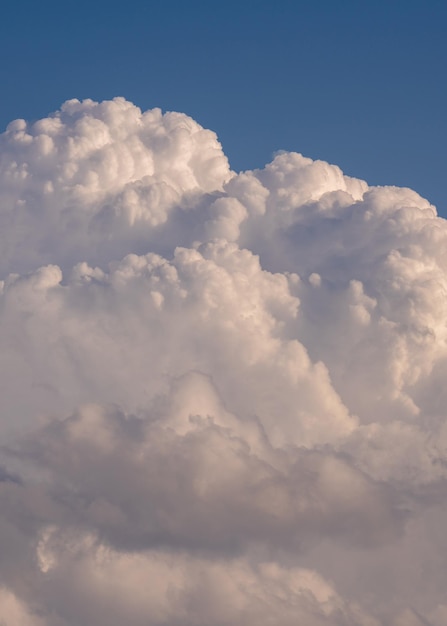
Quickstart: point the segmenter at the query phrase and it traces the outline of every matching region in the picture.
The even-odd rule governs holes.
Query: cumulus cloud
[[[0,138],[0,438],[0,622],[1,626],[202,625],[410,626],[447,624],[445,563],[447,510],[447,443],[445,374],[447,366],[447,224],[430,204],[409,188],[375,187],[344,175],[338,167],[283,151],[261,170],[233,173],[215,135],[181,113],[143,112],[120,97],[110,102],[70,101],[49,117],[31,124],[16,119]]]

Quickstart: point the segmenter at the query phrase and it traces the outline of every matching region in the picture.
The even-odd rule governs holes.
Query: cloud
[[[446,406],[447,225],[432,206],[412,190],[368,185],[344,175],[338,167],[282,151],[262,170],[233,173],[215,135],[181,113],[143,112],[122,98],[103,103],[70,101],[48,118],[31,124],[16,119],[0,138],[0,437],[0,601],[2,626],[140,625],[287,624],[365,626],[445,624],[445,548],[447,448]]]

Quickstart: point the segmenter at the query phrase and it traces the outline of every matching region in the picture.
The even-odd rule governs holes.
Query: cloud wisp
[[[184,115],[155,109],[144,113],[121,97],[109,102],[69,101],[59,111],[32,124],[16,119],[0,138],[0,438],[0,623],[5,626],[149,626],[292,626],[447,626],[445,527],[447,520],[447,394],[444,382],[447,364],[447,224],[430,204],[409,188],[375,187],[344,175],[338,167],[281,151],[264,169],[233,173],[215,135]]]

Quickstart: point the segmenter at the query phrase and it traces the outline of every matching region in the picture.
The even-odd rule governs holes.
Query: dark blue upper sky
[[[277,149],[293,150],[340,165],[347,174],[364,178],[371,184],[394,184],[412,187],[437,205],[440,213],[447,217],[447,196],[445,148],[447,137],[447,1],[349,0],[272,0],[179,0],[108,2],[101,0],[77,0],[70,3],[3,0],[0,20],[0,125],[3,129],[12,118],[36,119],[58,108],[68,97],[106,99],[121,94],[144,109],[158,106],[165,110],[181,110],[217,132],[234,170],[263,166]]]

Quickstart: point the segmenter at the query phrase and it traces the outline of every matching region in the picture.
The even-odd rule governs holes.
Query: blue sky
[[[234,170],[263,166],[277,149],[293,150],[340,165],[346,173],[366,179],[370,184],[393,184],[412,187],[436,204],[441,214],[447,216],[445,165],[447,90],[446,76],[447,56],[447,3],[439,1],[343,1],[315,0],[308,2],[281,0],[274,2],[246,0],[219,2],[208,0],[116,3],[80,0],[71,3],[39,2],[3,3],[0,30],[1,79],[0,125],[3,129],[13,117],[38,118],[59,107],[68,97],[106,99],[121,94],[144,109],[154,107],[183,111],[217,132]]]

